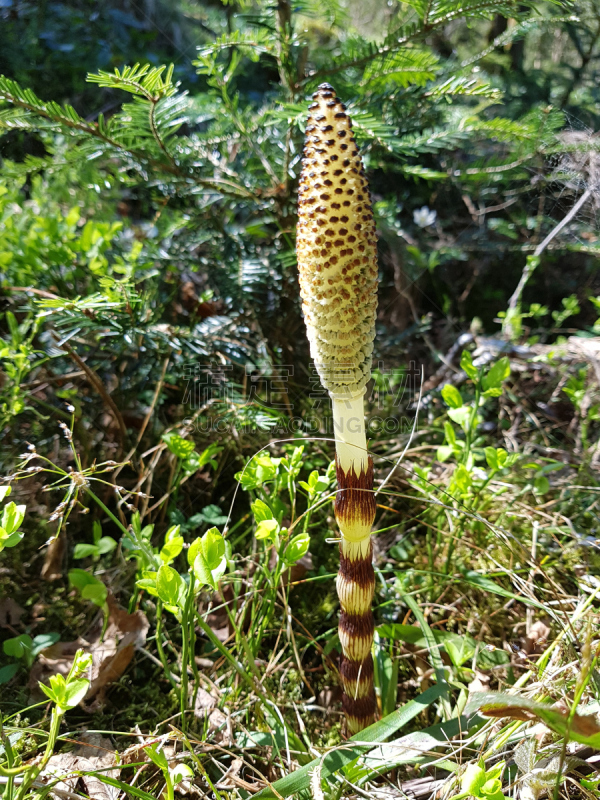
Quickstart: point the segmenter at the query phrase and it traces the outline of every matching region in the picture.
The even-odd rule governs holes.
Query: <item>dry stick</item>
[[[118,408],[112,398],[108,393],[102,382],[95,372],[90,368],[70,346],[67,342],[58,345],[68,353],[75,362],[85,373],[93,387],[97,390],[106,404],[112,412],[119,427],[122,448],[127,438],[127,433],[124,421]]]
[[[539,257],[550,243],[560,232],[565,226],[569,224],[582,207],[593,194],[593,189],[588,187],[577,202],[568,213],[555,227],[536,248],[533,254],[533,258],[529,258],[524,269],[519,282],[514,292],[509,301],[506,319],[508,321],[520,305],[522,294],[528,281],[536,267],[536,263],[534,259]]]

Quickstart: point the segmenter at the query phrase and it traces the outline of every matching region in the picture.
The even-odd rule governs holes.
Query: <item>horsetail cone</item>
[[[377,302],[377,279],[376,236],[368,185],[348,114],[330,85],[322,83],[313,97],[314,103],[310,106],[300,184],[297,236],[297,254],[303,310],[312,356],[323,385],[330,393],[333,410],[338,488],[335,505],[336,519],[341,532],[340,563],[337,585],[341,608],[339,632],[343,652],[341,675],[344,691],[344,706],[349,732],[358,732],[373,721],[376,706],[373,685],[373,665],[371,653],[374,625],[371,608],[375,584],[372,562],[371,528],[375,517],[375,498],[373,492],[373,465],[367,451],[364,412],[364,394],[370,378]]]

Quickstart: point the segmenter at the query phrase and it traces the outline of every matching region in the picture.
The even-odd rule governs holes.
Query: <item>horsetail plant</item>
[[[376,708],[373,681],[372,645],[375,626],[371,608],[375,588],[371,535],[376,508],[373,486],[373,463],[367,452],[364,412],[364,394],[370,377],[377,302],[377,280],[376,235],[367,180],[346,110],[329,84],[321,84],[314,95],[308,119],[298,201],[297,256],[304,315],[311,352],[322,383],[332,398],[338,489],[335,502],[335,515],[341,534],[337,589],[341,607],[339,633],[343,654],[340,672],[344,691],[343,703],[349,732],[355,733],[372,723]]]

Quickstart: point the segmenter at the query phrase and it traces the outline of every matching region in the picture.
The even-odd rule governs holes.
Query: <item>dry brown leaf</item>
[[[490,679],[490,675],[479,670],[475,670],[475,677],[468,685],[468,690],[470,694],[478,692],[487,692],[489,689]]]
[[[59,779],[55,786],[57,793],[51,796],[60,797],[59,792],[76,792],[79,788],[92,800],[116,800],[120,792],[119,789],[108,785],[100,780],[103,774],[117,779],[120,771],[116,768],[110,769],[115,762],[115,753],[109,740],[97,734],[86,733],[80,738],[80,744],[69,753],[58,754],[51,757],[46,768],[40,777],[46,784]],[[98,776],[92,775],[80,775],[81,772],[99,772]]]
[[[66,545],[66,538],[63,531],[58,536],[52,539],[49,544],[46,553],[44,563],[42,567],[40,575],[43,580],[48,581],[54,581],[60,579],[63,573],[63,563]]]
[[[523,645],[523,649],[527,655],[541,654],[544,650],[551,631],[550,627],[542,621],[538,619],[531,627]]]
[[[89,689],[82,703],[83,708],[89,707],[90,700],[94,699],[94,707],[101,705],[106,687],[118,680],[132,660],[135,648],[144,645],[149,626],[146,616],[140,611],[130,614],[118,606],[113,596],[109,594],[107,601],[109,612],[108,625],[103,639],[101,640],[103,621],[102,615],[98,617],[84,637],[80,637],[72,642],[60,642],[42,651],[30,672],[29,687],[32,691],[38,691],[38,682],[46,684],[52,674],[67,675],[71,668],[75,654],[79,648],[92,655],[91,680]]]
[[[0,627],[5,627],[12,628],[18,625],[21,617],[25,612],[23,608],[15,601],[9,597],[5,597],[0,600]]]

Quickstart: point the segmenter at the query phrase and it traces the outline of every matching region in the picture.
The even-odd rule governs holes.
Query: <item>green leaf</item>
[[[456,469],[453,476],[453,481],[461,493],[466,494],[472,484],[472,479],[470,474],[463,464],[459,464]]]
[[[90,601],[99,607],[104,606],[108,595],[108,588],[99,580],[94,584],[89,584],[83,587],[81,594],[82,598]]]
[[[283,559],[287,566],[292,566],[293,565],[306,554],[310,545],[310,536],[305,533],[301,533],[292,538],[285,549]]]
[[[160,599],[166,604],[177,607],[182,607],[184,601],[186,590],[185,582],[176,570],[166,565],[162,565],[158,571],[156,581],[156,588]]]
[[[90,682],[89,680],[82,678],[80,679],[72,680],[67,683],[64,700],[61,704],[63,708],[70,709],[78,705],[84,698],[89,688]]]
[[[167,444],[168,450],[181,459],[187,459],[195,449],[195,443],[192,441],[186,440],[174,432],[164,433],[161,439]]]
[[[259,524],[255,533],[255,537],[259,540],[273,538],[277,533],[279,526],[275,519],[268,520],[264,520]]]
[[[202,551],[208,565],[211,570],[219,567],[225,555],[225,542],[223,537],[216,528],[212,528],[204,534],[201,541],[202,547]]]
[[[500,468],[498,461],[498,454],[496,449],[492,447],[486,447],[484,450],[487,464],[491,469],[496,471]]]
[[[33,659],[43,650],[53,645],[60,640],[60,633],[48,633],[46,634],[39,634],[34,637],[32,649],[31,653]]]
[[[152,744],[144,748],[145,752],[150,760],[163,771],[167,771],[169,767],[167,758],[162,748],[160,750],[158,744]]]
[[[97,554],[98,550],[97,546],[94,544],[81,543],[76,545],[74,549],[73,556],[76,559],[82,559],[90,556],[94,556]]]
[[[338,771],[364,753],[403,727],[443,694],[446,688],[437,684],[432,686],[416,698],[378,722],[350,738],[344,749],[335,749],[321,758],[316,759],[292,773],[278,780],[270,787],[266,787],[254,795],[254,800],[277,800],[281,797],[288,797],[306,789],[310,786],[311,774],[316,766],[320,764],[322,780]],[[350,742],[361,742],[351,747]]]
[[[441,445],[443,446],[438,447],[436,455],[438,461],[442,462],[442,463],[449,459],[454,453],[454,447],[446,445]]]
[[[103,536],[98,540],[97,545],[99,555],[104,555],[110,552],[116,548],[117,544],[116,540],[109,536]]]
[[[449,417],[463,429],[463,431],[467,432],[469,428],[471,413],[471,409],[466,406],[459,408],[450,408],[447,413]]]
[[[508,357],[504,356],[495,363],[484,377],[482,383],[484,390],[497,389],[501,389],[503,381],[509,377],[510,373],[510,363]]]
[[[80,569],[73,569],[68,572],[68,577],[70,584],[76,588],[81,594],[83,598],[89,600],[100,607],[102,607],[106,601],[108,590],[102,581],[84,570]]]
[[[470,379],[475,383],[477,383],[479,379],[479,373],[477,368],[473,365],[472,356],[469,351],[466,350],[462,352],[460,366]]]
[[[271,509],[265,502],[260,499],[256,499],[251,505],[254,516],[256,522],[259,523],[265,520],[270,520],[274,519],[274,515]]]
[[[32,649],[33,645],[33,641],[29,635],[25,634],[20,634],[22,635],[5,640],[3,644],[3,650],[6,655],[18,659],[25,658]]]
[[[17,505],[12,501],[6,505],[3,511],[2,520],[0,524],[2,528],[6,531],[8,535],[14,533],[19,527],[23,521],[26,510],[26,505]]]
[[[0,502],[3,502],[7,496],[9,496],[12,490],[12,488],[9,484],[5,486],[0,486]]]
[[[490,692],[473,694],[469,700],[466,710],[470,712],[480,710],[482,714],[495,717],[505,717],[522,720],[537,719],[564,738],[570,741],[575,741],[596,749],[600,749],[600,729],[594,713],[588,715],[575,713],[571,719],[569,710],[549,704],[537,702],[521,696]]]
[[[444,385],[441,391],[442,397],[446,403],[450,408],[457,409],[461,408],[463,405],[463,399],[458,389],[451,384],[448,383]]]
[[[210,569],[202,552],[199,552],[196,557],[193,563],[193,568],[194,574],[201,586],[211,586],[215,591],[217,587],[214,585],[214,581],[211,569]]]
[[[19,669],[19,664],[13,663],[0,668],[0,685],[4,684],[8,682],[15,676]]]
[[[446,440],[448,444],[454,446],[456,443],[456,435],[453,427],[449,422],[445,421],[444,424],[444,431]]]

